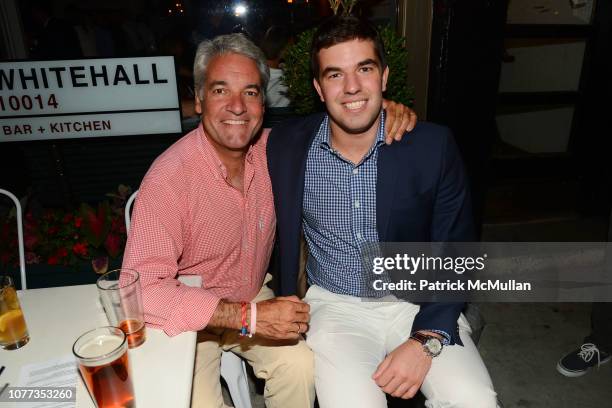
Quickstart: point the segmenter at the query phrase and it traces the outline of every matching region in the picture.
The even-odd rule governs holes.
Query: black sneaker
[[[591,343],[584,343],[580,348],[573,351],[564,356],[557,364],[557,371],[563,375],[569,377],[578,377],[587,373],[590,368],[612,361],[612,355],[603,351],[598,349],[596,345]]]

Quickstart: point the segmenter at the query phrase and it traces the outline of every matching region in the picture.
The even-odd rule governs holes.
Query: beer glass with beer
[[[0,276],[0,347],[6,350],[14,350],[24,346],[29,340],[29,336],[28,331],[24,317],[12,279],[8,276]]]
[[[138,271],[123,268],[110,271],[100,277],[97,281],[97,286],[99,293],[101,302],[110,324],[120,328],[126,334],[129,348],[134,348],[144,343],[146,337],[141,289]]]
[[[128,356],[127,337],[121,329],[114,327],[109,326],[98,328],[85,333],[76,340],[73,346],[73,353],[77,359],[79,370],[89,392],[98,408],[130,408],[135,407],[135,401]]]

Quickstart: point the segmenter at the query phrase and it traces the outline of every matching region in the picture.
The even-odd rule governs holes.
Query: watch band
[[[433,358],[437,357],[441,352],[444,346],[442,341],[437,337],[417,332],[414,332],[410,337],[421,344],[424,352],[429,356]],[[430,343],[431,339],[437,341],[439,345],[439,349],[438,349]]]
[[[430,337],[434,337],[433,336],[427,335],[424,334],[419,332],[415,332],[409,337],[417,341],[422,344],[426,344],[425,343]]]

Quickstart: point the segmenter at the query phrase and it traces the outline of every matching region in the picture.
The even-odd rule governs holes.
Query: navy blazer
[[[449,129],[435,124],[419,122],[413,131],[404,135],[402,141],[380,146],[377,165],[376,217],[379,242],[454,242],[475,240],[468,185],[460,154]],[[277,263],[280,294],[284,296],[296,293],[299,264],[303,198],[307,153],[323,119],[324,114],[315,114],[302,118],[288,120],[274,127],[270,134],[267,146],[268,166],[272,184],[277,221]],[[462,344],[458,334],[457,320],[465,303],[438,302],[434,303],[421,303],[421,308],[413,323],[412,332],[419,330],[443,330],[451,336],[451,344]]]

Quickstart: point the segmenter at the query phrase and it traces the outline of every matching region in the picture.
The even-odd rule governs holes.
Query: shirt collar
[[[227,168],[220,159],[216,150],[210,142],[209,137],[206,133],[201,122],[200,123],[197,130],[204,157],[212,170],[215,178],[227,179]],[[251,164],[253,163],[253,145],[250,145],[245,157],[245,162]]]
[[[330,139],[331,131],[329,124],[329,115],[325,114],[323,121],[320,126],[315,138],[317,143],[323,148],[327,150],[334,151],[331,147]],[[370,155],[374,148],[384,144],[385,138],[385,112],[382,108],[381,111],[380,120],[374,144],[366,156],[366,157]]]

